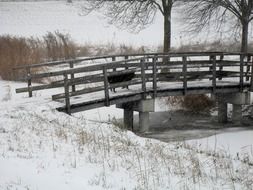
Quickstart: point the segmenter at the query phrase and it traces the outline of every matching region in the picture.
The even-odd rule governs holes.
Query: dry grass
[[[10,80],[14,80],[16,76],[13,75],[12,68],[16,66],[28,64],[38,63],[41,59],[43,52],[40,47],[40,42],[38,39],[32,38],[26,39],[28,38],[20,38],[11,36],[7,35],[9,36],[1,36],[0,39],[0,75],[2,79]],[[23,73],[19,73],[20,76]]]
[[[73,42],[68,35],[57,32],[53,33],[49,33],[44,36],[43,39],[34,38],[30,37],[30,38],[19,37],[7,35],[0,36],[0,75],[2,79],[9,80],[17,80],[24,77],[24,71],[15,72],[15,76],[12,68],[19,66],[38,63],[47,60],[54,60],[74,58],[76,50],[76,46]]]
[[[47,54],[47,60],[56,61],[54,60],[65,59],[75,58],[76,56],[76,51],[77,47],[75,43],[73,42],[68,34],[63,34],[57,31],[54,33],[49,32],[42,38],[44,39],[45,47]]]
[[[215,102],[208,96],[204,94],[200,94],[202,95],[195,95],[177,96],[172,96],[168,97],[168,104],[171,105],[175,106],[177,105],[185,109],[194,113],[209,113],[211,109],[215,106]]]

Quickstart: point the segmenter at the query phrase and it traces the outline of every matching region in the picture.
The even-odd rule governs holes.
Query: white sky
[[[23,36],[37,36],[39,37],[45,35],[48,31],[52,32],[57,30],[65,33],[69,33],[76,42],[81,43],[111,43],[142,46],[140,45],[156,46],[161,45],[163,40],[163,20],[162,15],[158,14],[153,24],[144,30],[137,34],[134,34],[127,31],[120,30],[113,26],[108,24],[106,20],[101,15],[93,14],[86,16],[80,16],[80,8],[78,4],[68,5],[63,1],[51,1],[49,2],[0,2],[0,34],[9,34]],[[217,37],[211,36],[209,32],[204,32],[197,36],[193,36],[183,32],[185,30],[180,13],[175,11],[172,16],[172,45],[177,46],[194,42],[202,42],[211,39],[216,41]]]

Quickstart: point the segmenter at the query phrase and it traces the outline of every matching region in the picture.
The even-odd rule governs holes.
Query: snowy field
[[[142,138],[129,131],[121,130],[111,122],[113,117],[118,118],[122,117],[122,111],[113,107],[90,110],[70,116],[55,110],[59,103],[51,101],[49,94],[42,91],[35,93],[33,98],[28,98],[26,94],[16,94],[14,90],[27,84],[0,80],[0,190],[49,190],[54,189],[95,190],[104,189],[127,190],[131,189],[156,190],[183,190],[194,189],[205,190],[222,189],[253,190],[253,130],[233,131],[200,139],[181,142],[164,143],[157,140]],[[80,17],[79,4],[70,5],[60,1],[50,2],[22,2],[16,3],[0,2],[0,34],[10,34],[22,36],[42,36],[48,31],[58,30],[70,34],[77,43],[111,43],[133,45],[143,45],[156,46],[162,44],[162,18],[158,16],[153,25],[138,34],[132,34],[126,31],[121,31],[112,26],[108,25],[101,15],[93,14],[86,17]],[[178,46],[184,41],[190,42],[179,22],[173,22],[173,31],[173,45]],[[180,20],[179,12],[173,12],[173,21]],[[207,39],[211,36],[202,33],[199,38],[192,39],[196,42],[200,38]],[[156,109],[162,111],[169,108],[160,106]],[[49,93],[60,93],[55,90]]]
[[[44,35],[48,32],[59,31],[65,33],[69,33],[75,41],[80,44],[86,43],[99,44],[108,44],[106,43],[123,44],[137,46],[144,46],[156,47],[162,44],[163,40],[163,19],[160,13],[158,13],[154,21],[154,23],[139,33],[132,33],[126,30],[122,31],[113,26],[108,24],[107,20],[100,13],[94,13],[87,16],[79,16],[82,14],[80,2],[74,2],[74,4],[68,4],[64,1],[47,1],[31,2],[0,2],[0,34],[9,34],[21,36],[31,36],[40,37]],[[185,32],[186,29],[181,11],[175,8],[172,17],[172,46],[178,46],[185,44],[200,42],[204,42],[211,39],[218,39],[211,35],[212,30],[208,30],[202,33],[194,35]],[[222,34],[216,34],[219,36]]]

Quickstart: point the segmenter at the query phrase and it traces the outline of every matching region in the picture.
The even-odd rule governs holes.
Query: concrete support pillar
[[[212,93],[210,97],[212,101],[216,101],[216,94]]]
[[[149,129],[149,112],[139,112],[139,120],[140,132],[147,132]]]
[[[124,124],[125,128],[126,128],[133,131],[133,109],[129,108],[125,108],[124,111]]]
[[[144,99],[146,100],[142,100],[134,102],[125,103],[121,104],[117,104],[116,107],[119,108],[124,109],[124,125],[129,129],[133,129],[133,111],[135,111],[139,112],[139,131],[142,132],[147,132],[149,129],[149,112],[154,112],[154,99]]]
[[[233,104],[232,119],[233,122],[236,123],[240,123],[242,119],[242,105]]]
[[[226,123],[228,121],[227,112],[228,112],[227,107],[227,103],[221,100],[219,100],[218,103],[218,122],[221,123]]]

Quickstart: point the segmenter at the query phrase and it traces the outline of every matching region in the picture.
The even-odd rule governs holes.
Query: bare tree
[[[248,49],[248,45],[249,25],[253,18],[253,0],[183,0],[187,1],[189,6],[187,10],[187,15],[191,25],[195,26],[195,29],[201,30],[208,25],[216,23],[215,27],[219,30],[228,20],[234,19],[234,26],[239,26],[241,31],[241,52],[247,53]]]
[[[173,5],[176,0],[83,0],[84,3],[82,7],[84,13],[89,13],[95,10],[100,11],[109,18],[109,22],[121,28],[127,28],[137,32],[143,29],[152,23],[154,20],[156,13],[159,12],[163,15],[164,21],[164,52],[169,52],[171,47],[171,14]]]

